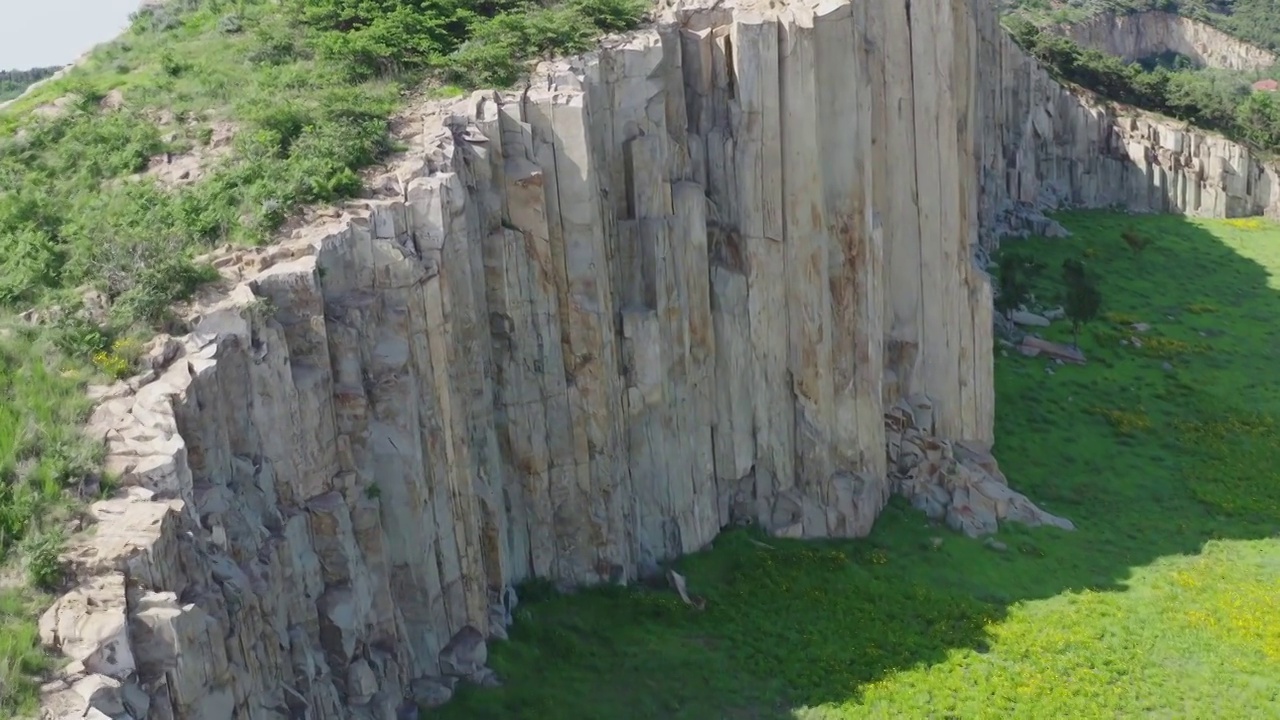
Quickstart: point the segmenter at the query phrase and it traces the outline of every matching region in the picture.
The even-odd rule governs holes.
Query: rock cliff
[[[725,525],[752,522],[791,538],[865,535],[892,490],[963,533],[988,533],[1003,518],[1068,527],[1008,488],[992,456],[991,284],[972,260],[980,227],[1020,184],[982,183],[1008,147],[1049,151],[1018,134],[1028,110],[1000,103],[993,75],[992,50],[1007,56],[991,10],[977,0],[858,4],[833,0],[781,9],[679,6],[654,28],[612,41],[587,56],[544,65],[524,92],[478,93],[455,105],[428,107],[413,152],[363,200],[269,248],[221,255],[225,286],[191,310],[192,334],[153,342],[145,375],[93,391],[101,404],[90,421],[125,489],[90,509],[96,523],[68,556],[79,584],[44,614],[40,632],[69,662],[46,688],[47,716],[168,720],[394,718],[447,700],[457,681],[491,684],[484,641],[506,635],[518,581],[539,576],[566,585],[632,581],[677,555],[705,547]]]
[[[1054,28],[1083,47],[1097,50],[1131,62],[1170,51],[1186,56],[1202,67],[1249,71],[1266,69],[1276,62],[1276,56],[1268,50],[1249,44],[1200,21],[1165,12],[1145,12],[1132,14],[1101,13],[1080,23],[1062,25]]]
[[[1118,206],[1139,212],[1167,212],[1204,217],[1280,216],[1280,175],[1272,161],[1220,135],[1188,126],[1178,121],[1107,102],[1082,89],[1063,87],[1005,34],[997,31],[981,39],[979,67],[990,68],[981,87],[983,172],[982,211],[985,244],[990,245],[999,234],[1015,231],[1044,232],[1046,223],[1039,210],[1064,207],[1102,208]]]

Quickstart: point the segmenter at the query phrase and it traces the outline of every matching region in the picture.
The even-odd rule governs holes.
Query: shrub
[[[1042,265],[1034,260],[1012,253],[1005,253],[1000,256],[998,264],[999,292],[995,300],[996,309],[1007,317],[1021,306],[1031,295],[1032,285],[1042,269]]]
[[[516,0],[492,0],[478,3],[448,0],[284,0],[296,22],[317,31],[310,40],[316,51],[358,80],[407,72],[441,72],[453,81],[468,86],[507,85],[519,78],[527,61],[551,53],[574,53],[585,49],[596,34],[632,29],[643,19],[647,4],[641,0],[571,0],[559,6],[545,7]]]
[[[219,22],[218,26],[218,30],[225,34],[237,34],[243,31],[243,26],[241,17],[237,14],[232,13],[223,17]]]
[[[1130,410],[1095,407],[1090,409],[1091,413],[1103,418],[1121,435],[1128,437],[1151,428],[1151,420],[1140,406],[1136,411]]]
[[[1079,331],[1083,326],[1097,317],[1101,308],[1102,297],[1092,277],[1087,274],[1084,263],[1078,260],[1067,259],[1063,264],[1063,276],[1066,290],[1065,313],[1072,324],[1073,342],[1078,348]]]
[[[30,536],[23,544],[22,550],[24,567],[29,582],[35,587],[42,589],[52,589],[57,587],[63,576],[63,565],[60,557],[66,545],[66,538],[61,532],[53,531]]]

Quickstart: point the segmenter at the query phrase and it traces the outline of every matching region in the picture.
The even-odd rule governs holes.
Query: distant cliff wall
[[[1268,68],[1277,61],[1274,53],[1236,38],[1200,21],[1165,12],[1146,12],[1131,14],[1102,13],[1079,23],[1061,25],[1054,28],[1080,45],[1122,58],[1131,62],[1170,51],[1189,57],[1202,67],[1250,71]]]
[[[1280,216],[1280,179],[1275,164],[1247,147],[1216,134],[1174,120],[1107,102],[1082,89],[1064,87],[998,28],[981,39],[979,65],[992,71],[980,74],[982,206],[982,216],[988,245],[998,233],[1029,228],[1021,220],[1026,211],[1062,207],[1100,208],[1118,206],[1138,211],[1168,212],[1203,217]]]

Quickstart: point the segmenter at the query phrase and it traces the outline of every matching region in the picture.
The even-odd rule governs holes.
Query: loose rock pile
[[[1012,520],[1032,526],[1048,525],[1074,531],[1072,522],[1043,511],[1024,496],[1012,490],[989,449],[982,444],[966,441],[951,441],[935,437],[932,404],[927,398],[917,396],[900,402],[886,414],[886,429],[894,491],[910,499],[912,505],[934,520],[944,520],[948,526],[971,537],[995,533],[1001,520]]]

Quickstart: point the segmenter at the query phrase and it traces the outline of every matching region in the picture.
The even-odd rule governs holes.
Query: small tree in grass
[[[1036,273],[1041,268],[1040,264],[1013,253],[1006,253],[1001,255],[998,266],[999,276],[999,294],[995,301],[996,308],[1007,318],[1025,302],[1029,299],[1032,282]]]
[[[1136,257],[1140,257],[1143,250],[1151,244],[1151,237],[1138,233],[1132,226],[1122,232],[1121,236],[1124,241],[1130,248]]]
[[[1088,275],[1084,263],[1076,259],[1068,259],[1063,262],[1063,278],[1066,289],[1065,314],[1072,324],[1073,346],[1079,350],[1078,338],[1080,329],[1089,322],[1096,318],[1100,311],[1102,299],[1101,293],[1092,277]]]

